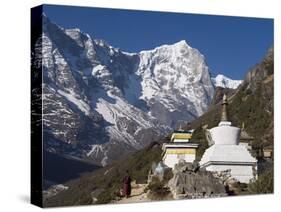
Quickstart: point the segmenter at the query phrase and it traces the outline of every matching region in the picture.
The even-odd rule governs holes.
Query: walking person
[[[125,177],[123,179],[123,194],[127,199],[131,194],[131,178],[129,174],[129,172],[127,169]]]

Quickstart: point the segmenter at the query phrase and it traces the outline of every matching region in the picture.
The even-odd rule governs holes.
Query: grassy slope
[[[98,203],[107,203],[111,201],[115,196],[116,192],[122,187],[122,179],[128,169],[133,179],[140,183],[146,182],[148,173],[151,167],[152,163],[160,161],[162,152],[160,143],[154,142],[147,147],[133,154],[114,163],[107,167],[101,169],[94,172],[83,175],[82,177],[76,180],[71,181],[66,184],[69,188],[69,189],[60,193],[54,197],[44,202],[44,205],[48,207],[61,206],[80,205],[91,204],[92,201],[91,192],[98,188],[103,190],[99,196],[98,194]]]

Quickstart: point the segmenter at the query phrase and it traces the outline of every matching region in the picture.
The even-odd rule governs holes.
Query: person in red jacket
[[[131,178],[129,174],[129,172],[127,169],[125,177],[123,179],[123,194],[127,199],[131,194]]]

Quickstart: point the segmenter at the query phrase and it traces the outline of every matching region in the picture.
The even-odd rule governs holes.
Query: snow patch
[[[104,99],[100,98],[96,104],[96,108],[95,110],[100,114],[101,114],[106,121],[112,124],[115,124],[115,121],[113,116],[114,114],[111,109],[110,106],[106,105],[109,104]]]
[[[45,199],[50,198],[56,195],[62,191],[67,190],[68,188],[68,187],[62,184],[59,184],[51,186],[48,190],[43,191],[43,195]]]
[[[104,68],[105,70],[105,66],[101,65],[99,65],[95,66],[92,70],[92,75],[94,76],[98,74],[101,74],[101,72]]]
[[[90,113],[90,107],[87,103],[82,100],[77,98],[75,95],[75,93],[71,90],[70,89],[70,93],[67,93],[61,90],[57,90],[57,92],[75,105],[84,113],[86,114],[84,115],[89,115]]]
[[[87,154],[88,157],[93,154],[95,155],[99,155],[98,154],[103,152],[103,148],[102,145],[96,144],[92,145],[91,144],[91,149]]]

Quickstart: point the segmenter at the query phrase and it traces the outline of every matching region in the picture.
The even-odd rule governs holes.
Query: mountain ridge
[[[208,109],[213,97],[215,88],[212,82],[208,67],[205,62],[205,58],[198,50],[191,47],[183,40],[171,45],[165,45],[137,53],[122,52],[119,48],[115,48],[102,40],[93,38],[77,28],[71,29],[65,29],[51,22],[47,17],[43,15],[43,32],[42,39],[38,38],[38,46],[42,45],[43,52],[42,56],[43,74],[43,102],[45,146],[48,151],[60,154],[64,154],[92,160],[99,165],[104,166],[118,158],[122,154],[132,152],[142,148],[152,141],[170,132],[181,124],[192,120],[201,115]]]

